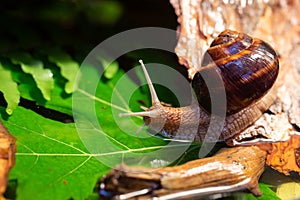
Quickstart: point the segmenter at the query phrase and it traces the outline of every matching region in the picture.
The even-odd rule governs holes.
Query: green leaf
[[[2,92],[7,103],[7,105],[6,112],[10,115],[11,115],[18,105],[18,104],[20,100],[20,92],[19,94],[17,83],[13,81],[11,71],[3,67],[3,66],[0,62],[0,78],[1,82],[0,87],[0,91]]]
[[[49,60],[49,61],[54,63],[59,67],[61,71],[61,75],[65,78],[66,78],[68,82],[66,83],[65,88],[66,93],[68,93],[69,94],[75,91],[77,87],[76,80],[76,76],[78,75],[79,69],[79,64],[75,61],[65,52],[60,49],[56,48],[57,49],[48,49],[46,52],[48,56]]]
[[[97,180],[107,173],[109,169],[121,163],[150,166],[160,163],[168,164],[175,160],[171,156],[175,153],[181,155],[185,152],[197,154],[197,144],[188,149],[189,144],[176,142],[169,142],[150,135],[144,130],[136,136],[135,131],[142,122],[141,118],[135,118],[135,123],[129,118],[118,118],[118,113],[138,109],[138,102],[146,99],[145,95],[130,78],[119,69],[110,80],[101,77],[101,70],[92,66],[81,69],[82,78],[77,90],[74,94],[73,103],[73,110],[76,117],[76,125],[72,123],[66,124],[45,118],[30,110],[18,107],[8,119],[1,117],[5,111],[0,107],[0,117],[6,127],[17,139],[17,162],[10,175],[10,181],[17,180],[17,199],[83,199],[92,198],[92,193]],[[57,103],[48,100],[45,105],[50,102],[55,110],[64,101],[60,93],[64,90],[56,84],[54,91],[60,99]],[[174,163],[180,163],[196,157],[194,156],[189,157],[185,156]],[[69,96],[64,105],[69,109],[72,105]],[[133,106],[130,110],[128,105],[128,98]],[[265,197],[266,194],[267,189],[262,189]],[[139,69],[138,77],[142,76]]]
[[[82,97],[84,101],[93,101],[98,109],[96,117],[101,123],[101,128],[98,127],[96,122],[89,116],[84,115],[90,109],[87,107],[80,107],[75,111],[83,114],[80,119],[84,119],[83,123],[77,123],[76,126],[72,123],[66,124],[48,119],[41,116],[30,110],[20,107],[15,110],[13,115],[7,119],[1,118],[4,124],[8,129],[17,139],[17,145],[18,147],[16,157],[17,161],[10,175],[10,181],[17,180],[17,200],[30,199],[86,199],[91,195],[96,182],[100,177],[108,172],[109,168],[121,163],[138,163],[151,165],[151,160],[160,159],[161,155],[155,152],[163,148],[167,142],[155,137],[151,136],[144,131],[138,135],[125,133],[116,126],[112,112],[112,108],[122,112],[126,111],[126,107],[109,102],[111,95],[106,95],[116,89],[114,86],[117,83],[119,78],[124,77],[127,84],[133,86],[133,82],[121,72],[118,72],[114,78],[109,81],[100,80],[97,91],[94,95],[89,93],[81,87],[78,93]],[[168,157],[168,151],[176,150],[183,146],[181,143],[174,143],[167,148],[166,153]],[[98,74],[97,75],[92,67],[83,77],[87,76],[96,78]],[[124,118],[124,124],[130,122],[130,118]],[[3,116],[4,109],[0,107],[0,116]],[[142,97],[142,93],[137,93],[135,97]],[[89,84],[84,81],[86,88],[89,88]],[[95,148],[92,150],[90,144]],[[88,146],[86,142],[90,142]]]
[[[102,65],[106,67],[104,74],[104,76],[108,79],[114,78],[113,77],[117,72],[119,68],[118,62],[116,61],[115,61],[109,65],[107,64],[109,64],[105,59],[101,59],[101,61]]]
[[[54,83],[53,76],[51,70],[43,68],[43,63],[39,60],[33,58],[30,54],[26,53],[12,53],[14,54],[9,54],[8,56],[14,64],[19,64],[24,72],[32,75],[32,76],[35,81],[37,86],[40,90],[43,96],[46,100],[50,100],[51,96],[51,93],[54,87]]]
[[[51,93],[51,95],[50,100],[46,101],[43,97],[41,92],[40,91],[36,86],[35,82],[34,81],[30,75],[22,72],[16,71],[13,72],[15,78],[17,83],[19,83],[18,88],[21,94],[21,97],[28,100],[34,101],[39,105],[44,106],[47,108],[51,109],[70,115],[72,115],[72,95],[70,94],[66,94],[64,88],[65,82],[61,76],[60,75],[59,69],[53,67],[51,70],[54,75],[54,87]]]
[[[82,144],[77,134],[74,124],[65,124],[47,119],[40,116],[29,110],[18,107],[8,121],[4,121],[4,123],[12,134],[17,138],[18,151],[16,155],[17,162],[10,175],[10,179],[18,179],[18,184],[17,193],[18,199],[67,199],[71,198],[78,199],[83,199],[91,193],[96,182],[99,177],[109,169],[102,164],[88,152]]]

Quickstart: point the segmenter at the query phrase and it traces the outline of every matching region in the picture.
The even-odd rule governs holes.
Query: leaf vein
[[[112,107],[115,108],[124,112],[127,112],[128,110],[119,106],[112,104],[111,103],[104,100],[95,96],[94,96],[91,94],[81,89],[78,89],[77,91],[92,99],[93,99],[99,102]]]
[[[48,136],[44,134],[44,132],[42,129],[43,134],[40,133],[31,129],[26,128],[28,127],[21,126],[15,123],[9,122],[8,123],[12,124],[12,125],[17,127],[21,129],[32,133],[37,134],[45,138],[53,141],[66,146],[70,148],[78,151],[84,154],[87,153],[82,150],[76,147],[66,143],[54,138]]]
[[[183,144],[176,144],[178,145],[162,146],[157,146],[145,147],[141,148],[124,150],[112,152],[102,153],[91,153],[77,154],[59,153],[30,153],[26,152],[22,153],[23,152],[17,152],[16,155],[19,156],[58,156],[83,157],[99,157],[103,156],[119,154],[134,153],[139,152],[143,152],[147,150],[157,150],[163,148],[174,148],[182,146],[187,146]]]

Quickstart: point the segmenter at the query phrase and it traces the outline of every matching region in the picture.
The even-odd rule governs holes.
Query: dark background
[[[5,54],[17,52],[26,52],[39,59],[43,59],[43,49],[52,48],[59,48],[68,54],[76,61],[80,64],[93,48],[106,39],[125,30],[142,27],[162,27],[176,30],[178,25],[177,21],[177,17],[172,6],[168,0],[81,0],[31,0],[21,1],[13,0],[2,2],[0,6],[0,56],[5,58]],[[185,68],[178,64],[176,54],[154,49],[142,49],[124,55],[117,59],[120,68],[126,71],[133,67],[142,58],[145,62],[160,63],[173,67],[187,77],[187,72]],[[36,108],[36,103],[21,99],[20,105],[35,110],[46,117],[56,119],[60,121],[72,121],[71,116],[67,116],[51,111],[45,110],[41,107]],[[173,95],[160,95],[161,100],[176,105],[177,101],[173,99]],[[6,102],[0,93],[0,105],[6,106]],[[164,89],[162,93],[168,92]]]
[[[172,6],[167,0],[146,0],[142,1],[136,0],[128,0],[124,1],[118,0],[52,0],[44,1],[34,0],[18,1],[14,0],[12,1],[5,1],[1,3],[0,8],[1,17],[0,18],[0,53],[23,50],[25,51],[36,52],[40,48],[47,46],[59,46],[75,57],[83,56],[103,40],[119,32],[137,27],[154,26],[169,28],[175,30],[177,26],[177,19]]]

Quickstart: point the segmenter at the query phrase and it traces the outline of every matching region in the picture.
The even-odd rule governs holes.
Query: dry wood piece
[[[11,135],[3,125],[1,121],[0,122],[0,199],[4,197],[1,195],[3,195],[6,189],[8,174],[10,170],[13,166],[15,162],[15,157],[16,147],[15,143],[16,139]]]
[[[113,195],[117,199],[129,199],[135,197],[135,199],[148,199],[151,197],[163,197],[166,199],[177,199],[181,197],[192,199],[193,195],[199,197],[217,193],[229,192],[239,190],[249,190],[255,195],[261,195],[258,185],[258,179],[263,171],[266,152],[257,147],[251,147],[246,147],[226,148],[222,149],[212,157],[205,158],[191,161],[179,166],[154,169],[141,167],[136,167],[121,165],[113,169],[102,181],[102,187],[100,192],[104,198],[112,198],[108,194]]]

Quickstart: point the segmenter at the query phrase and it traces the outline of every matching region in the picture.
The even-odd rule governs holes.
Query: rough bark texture
[[[180,37],[176,48],[176,52],[179,58],[179,62],[187,67],[191,78],[201,65],[201,60],[203,52],[208,46],[213,38],[226,28],[241,31],[268,42],[274,47],[280,56],[280,73],[277,81],[280,86],[277,92],[277,100],[271,107],[269,112],[265,113],[256,123],[244,131],[243,135],[253,135],[253,132],[259,132],[259,136],[267,133],[275,138],[284,141],[271,144],[259,145],[268,151],[267,161],[266,163],[275,169],[286,174],[290,171],[296,171],[300,174],[300,169],[296,161],[300,159],[298,156],[299,142],[300,112],[300,56],[300,2],[295,0],[293,1],[271,1],[266,3],[263,1],[255,1],[251,4],[243,4],[244,1],[237,0],[233,3],[223,3],[227,1],[199,0],[170,0],[178,17]]]

